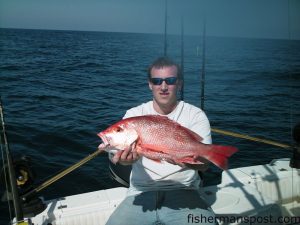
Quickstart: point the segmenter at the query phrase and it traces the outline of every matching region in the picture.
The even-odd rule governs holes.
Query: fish
[[[132,151],[136,151],[138,155],[143,156],[158,162],[165,161],[182,166],[188,164],[202,164],[205,162],[209,161],[225,171],[228,167],[228,158],[239,150],[236,147],[211,144],[204,144],[200,142],[204,139],[196,133],[165,116],[157,115],[145,115],[143,116],[139,116],[127,118],[119,121],[97,134],[102,140],[102,146],[104,146],[107,152],[113,149],[118,150],[129,149],[132,145]]]

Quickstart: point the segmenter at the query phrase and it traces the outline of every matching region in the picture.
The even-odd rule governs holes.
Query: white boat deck
[[[257,220],[255,224],[263,224],[258,220],[268,217],[272,217],[272,224],[300,224],[300,170],[289,168],[289,159],[282,159],[269,163],[271,164],[239,168],[224,171],[222,175],[222,183],[215,186],[204,187],[201,191],[205,200],[209,203],[219,219],[219,224],[243,224],[240,217]],[[42,213],[31,219],[34,225],[45,225],[49,224],[56,225],[104,225],[112,212],[125,197],[127,190],[126,188],[115,188],[111,189],[103,190],[65,197],[49,201],[47,207]],[[278,221],[278,217],[283,219]]]

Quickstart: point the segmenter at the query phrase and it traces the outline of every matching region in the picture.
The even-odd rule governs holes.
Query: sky
[[[151,33],[164,33],[165,9],[165,0],[0,0],[0,28],[50,29],[61,30],[99,31],[120,32]],[[201,35],[203,31],[204,16],[206,23],[206,34],[209,36],[223,36],[238,37],[259,38],[300,39],[300,0],[168,0],[168,8],[167,12],[168,18],[168,34],[180,34],[181,30],[181,20],[183,17],[184,25],[184,31],[186,35]]]

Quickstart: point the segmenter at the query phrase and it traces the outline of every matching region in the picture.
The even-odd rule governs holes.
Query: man
[[[147,158],[138,156],[136,152],[131,149],[126,149],[116,153],[111,160],[115,163],[128,164],[132,164],[132,171],[130,177],[130,185],[127,196],[110,217],[107,225],[127,224],[136,225],[148,224],[175,225],[189,224],[191,215],[198,218],[203,218],[202,224],[215,224],[207,222],[209,216],[214,218],[214,214],[211,210],[201,198],[198,192],[200,182],[200,178],[197,170],[204,171],[208,168],[208,161],[201,159],[204,163],[200,165],[176,165],[163,161],[160,163]],[[183,101],[177,101],[177,92],[181,89],[182,83],[180,67],[170,59],[164,57],[158,59],[149,67],[148,74],[148,83],[153,95],[153,100],[131,109],[126,112],[124,118],[151,114],[166,116],[171,119],[199,134],[203,139],[202,143],[211,144],[211,135],[209,122],[205,114],[202,110]]]

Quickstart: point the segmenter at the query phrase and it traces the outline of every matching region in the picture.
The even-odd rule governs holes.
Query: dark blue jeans
[[[163,191],[158,191],[144,192],[140,194],[132,196],[127,196],[124,200],[111,215],[106,225],[171,225],[200,224],[215,225],[215,216],[210,208],[202,199],[197,190],[189,190],[179,189],[181,190]]]

